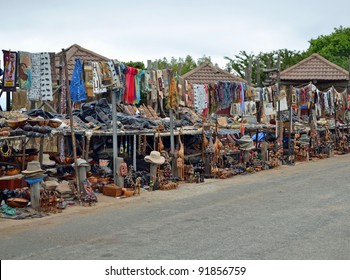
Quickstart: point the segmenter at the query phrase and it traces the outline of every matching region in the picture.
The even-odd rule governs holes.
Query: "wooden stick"
[[[76,141],[73,123],[72,107],[69,86],[68,70],[67,63],[66,53],[65,49],[62,49],[62,53],[63,59],[65,66],[66,86],[67,95],[68,103],[68,107],[70,119],[70,126],[71,130],[72,144],[74,160],[74,168],[76,177],[77,187],[79,194],[82,190],[80,183],[78,173],[77,157],[76,146]]]

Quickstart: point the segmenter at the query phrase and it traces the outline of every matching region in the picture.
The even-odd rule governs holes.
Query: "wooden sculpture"
[[[179,145],[179,149],[177,157],[177,161],[178,177],[182,180],[184,180],[184,147],[183,143],[181,139],[182,130],[181,129],[179,135],[178,133]]]
[[[136,179],[135,190],[135,195],[140,195],[141,181],[141,177],[137,177]]]
[[[220,152],[223,146],[223,145],[219,139],[218,135],[217,134],[216,139],[214,143],[214,162],[215,164],[219,162],[220,158]]]
[[[162,139],[160,133],[160,126],[157,127],[158,135],[158,151],[160,152],[164,150],[164,145],[162,141]]]

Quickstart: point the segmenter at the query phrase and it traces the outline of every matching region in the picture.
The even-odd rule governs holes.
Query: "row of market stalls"
[[[33,209],[43,212],[55,212],[78,201],[83,205],[96,203],[96,191],[106,195],[124,197],[140,193],[140,188],[147,190],[167,190],[175,188],[182,182],[202,182],[207,178],[226,178],[240,174],[256,172],[299,161],[332,156],[335,152],[348,153],[348,72],[316,54],[280,73],[281,83],[266,87],[249,86],[247,81],[210,64],[204,64],[182,76],[171,69],[137,69],[99,55],[76,45],[56,54],[50,53],[4,52],[4,75],[2,79],[2,92],[12,99],[12,108],[1,112],[0,150],[1,156],[0,183],[4,216],[11,216],[12,207],[24,207],[30,201]]]

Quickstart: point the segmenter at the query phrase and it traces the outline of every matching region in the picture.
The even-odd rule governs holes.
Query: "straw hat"
[[[55,161],[50,160],[49,155],[50,154],[43,154],[43,158],[42,165],[47,166],[55,166],[56,162],[55,164]]]
[[[145,156],[145,161],[151,163],[159,165],[163,164],[165,161],[165,157],[161,156],[161,154],[157,151],[153,151],[149,154],[151,155]]]
[[[22,171],[23,174],[28,174],[41,173],[45,170],[42,170],[40,166],[40,162],[38,161],[30,161],[32,162],[28,162],[27,167],[27,169]]]

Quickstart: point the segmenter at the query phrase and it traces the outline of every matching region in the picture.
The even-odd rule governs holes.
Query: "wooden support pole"
[[[137,169],[136,155],[137,151],[137,136],[135,133],[133,136],[133,164],[134,170],[136,173]],[[131,145],[131,144],[132,143],[128,144]]]
[[[76,141],[74,128],[73,121],[72,108],[70,92],[69,88],[69,84],[68,71],[66,53],[65,49],[62,49],[62,53],[65,66],[66,86],[67,95],[68,103],[68,107],[70,119],[71,136],[73,152],[74,162],[74,167],[76,178],[77,187],[79,192],[80,194],[82,190],[82,188],[79,178],[78,173],[77,154],[76,149]]]
[[[117,177],[116,184],[120,187],[124,187],[124,177],[120,176],[119,172],[121,164],[123,163],[124,159],[120,157],[117,157],[115,161],[116,163]]]
[[[40,138],[39,151],[39,160],[41,168],[42,168],[43,156],[44,140],[44,138],[42,137]]]
[[[38,183],[31,184],[30,187],[30,192],[31,204],[31,208],[32,208],[37,211],[40,211],[40,186],[41,188],[40,182],[36,182]]]

